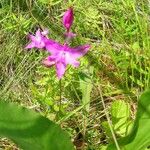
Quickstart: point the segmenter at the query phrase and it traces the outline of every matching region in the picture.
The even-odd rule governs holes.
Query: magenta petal
[[[47,39],[46,46],[47,51],[54,55],[59,52],[63,50],[64,48],[64,46],[55,41],[49,39],[48,41]]]
[[[30,49],[35,47],[35,44],[32,42],[28,44],[25,48],[26,49]]]
[[[40,49],[45,47],[45,42],[43,41],[39,41],[41,42],[36,42],[36,43],[35,47],[37,48],[41,48]]]
[[[46,57],[48,58],[43,59],[42,64],[46,67],[50,67],[54,65],[55,63],[55,59],[51,58],[51,56]]]
[[[33,47],[38,48],[44,48],[46,45],[46,43],[48,39],[43,35],[42,34],[40,31],[40,30],[39,28],[36,32],[35,36],[30,34],[28,35],[31,41],[31,43],[25,47],[28,48],[35,48]]]
[[[75,60],[73,56],[69,54],[71,53],[67,52],[65,54],[65,63],[68,64],[75,66],[73,67],[78,67],[80,65],[80,61],[79,63],[77,60]]]
[[[36,32],[36,36],[37,38],[41,38],[42,35],[40,30],[39,28]]]
[[[66,64],[62,62],[57,62],[56,65],[56,70],[58,79],[61,79],[63,76],[66,70]]]
[[[72,65],[75,67],[79,67],[80,63],[81,62],[74,60],[76,61],[72,62]]]
[[[88,51],[90,49],[90,45],[82,45],[84,46],[74,47],[76,48],[71,48],[70,51],[69,51],[74,59],[79,58],[85,55]]]
[[[38,39],[36,37],[30,34],[28,36],[31,40],[32,41],[34,42]]]
[[[45,29],[40,33],[45,36],[49,33],[49,30],[48,29]]]
[[[68,31],[69,31],[74,19],[73,8],[69,8],[64,14],[63,19],[63,24]]]
[[[72,66],[77,68],[78,66],[79,68],[80,62],[76,60],[74,60],[69,63],[69,64],[73,65]]]

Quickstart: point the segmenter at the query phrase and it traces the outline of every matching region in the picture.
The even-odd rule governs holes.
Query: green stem
[[[59,83],[60,91],[60,95],[59,106],[59,115],[61,112],[61,105],[62,93],[62,80],[60,78]]]
[[[106,107],[102,94],[101,88],[102,87],[98,86],[98,89],[102,103],[104,109],[105,115],[107,119],[109,126],[113,139],[116,146],[117,150],[120,150],[120,148],[115,135],[112,125],[109,115],[106,109]]]

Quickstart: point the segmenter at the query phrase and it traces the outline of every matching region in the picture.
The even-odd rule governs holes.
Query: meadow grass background
[[[107,136],[101,124],[103,121],[107,121],[98,88],[100,85],[107,112],[109,113],[109,108],[112,102],[119,100],[129,103],[131,107],[131,119],[135,117],[137,100],[141,93],[150,87],[150,0],[96,0],[70,0],[68,1],[60,0],[0,0],[0,98],[6,101],[11,101],[35,110],[60,124],[70,135],[73,139],[77,140],[77,132],[81,137],[81,144],[86,143],[84,149],[101,149],[101,146],[107,144],[111,138]],[[37,28],[48,28],[50,33],[49,37],[63,43],[64,39],[63,35],[65,31],[62,24],[62,20],[63,12],[70,6],[74,7],[75,18],[72,30],[77,36],[70,45],[75,46],[87,43],[91,44],[91,48],[89,52],[85,57],[81,59],[81,66],[77,69],[73,69],[72,67],[68,67],[65,77],[61,80],[62,108],[62,116],[58,118],[56,117],[59,110],[60,84],[56,77],[54,68],[47,69],[41,65],[41,61],[46,54],[35,49],[27,51],[24,48],[28,42],[27,36],[29,32],[34,33]],[[81,87],[81,81],[84,77],[88,80],[86,89],[88,94],[88,108],[83,106],[84,102]],[[11,144],[7,146],[5,142],[1,142],[2,147],[13,149]],[[88,93],[92,89],[92,92]],[[84,135],[84,141],[82,137]]]

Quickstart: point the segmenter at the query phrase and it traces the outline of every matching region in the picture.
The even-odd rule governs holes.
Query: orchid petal
[[[55,58],[53,58],[50,56],[46,57],[45,59],[43,59],[42,63],[44,66],[49,68],[50,67],[54,65],[55,63]]]
[[[45,46],[45,42],[43,41],[39,41],[41,42],[36,42],[36,46],[34,47],[39,48],[44,48]]]
[[[56,65],[56,70],[58,79],[61,79],[63,76],[66,70],[66,64],[60,61],[61,62],[57,62]]]
[[[83,56],[87,53],[90,48],[90,45],[81,45],[83,46],[79,46],[74,48],[70,48],[70,50],[69,51],[74,59],[79,58]]]
[[[49,33],[49,30],[48,29],[45,29],[40,33],[45,36]]]
[[[74,61],[73,60],[71,64],[75,67],[79,67],[80,63],[79,61],[75,60]]]
[[[38,38],[42,36],[40,29],[39,28],[36,32],[35,36]]]
[[[30,49],[35,47],[35,43],[32,42],[28,44],[25,48],[26,49]]]
[[[32,41],[34,42],[38,39],[36,37],[30,34],[28,36],[31,40]]]
[[[55,55],[57,53],[63,50],[64,48],[64,46],[55,41],[48,39],[50,40],[47,40],[46,44],[46,48],[49,53],[50,51],[50,53]]]
[[[68,64],[75,66],[73,67],[78,67],[80,64],[80,62],[74,59],[75,58],[71,55],[69,54],[71,53],[66,52],[65,55],[65,63]]]
[[[30,34],[29,33],[29,37],[30,39],[32,44],[29,45],[25,48],[35,48],[33,47],[38,48],[44,48],[45,47],[48,40],[44,35],[43,36],[41,32],[39,28],[36,32],[35,36],[34,36]]]

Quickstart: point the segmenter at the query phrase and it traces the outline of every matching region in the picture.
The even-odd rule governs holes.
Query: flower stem
[[[60,91],[60,95],[59,106],[59,116],[61,113],[61,105],[62,93],[62,80],[60,78],[59,83]]]

